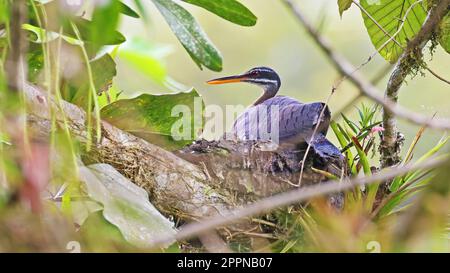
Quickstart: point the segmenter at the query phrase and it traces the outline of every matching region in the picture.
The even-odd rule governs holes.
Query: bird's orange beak
[[[216,85],[221,84],[232,83],[241,82],[249,78],[245,75],[235,75],[237,76],[232,76],[219,78],[208,81],[206,82],[209,84]]]

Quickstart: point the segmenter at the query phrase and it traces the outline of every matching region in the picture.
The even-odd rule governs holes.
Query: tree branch
[[[450,0],[442,0],[432,7],[422,27],[413,40],[409,41],[405,50],[397,62],[386,87],[385,96],[395,103],[397,103],[399,90],[408,74],[410,73],[413,65],[421,59],[421,53],[426,44],[432,37],[432,36],[442,19],[448,11],[450,4]],[[385,107],[383,113],[383,127],[385,129],[380,147],[381,159],[381,167],[392,166],[400,162],[400,152],[401,146],[399,140],[399,134],[397,128],[397,123],[395,115],[389,108]]]
[[[148,191],[155,206],[163,212],[170,215],[174,214],[185,220],[223,213],[235,206],[227,196],[211,189],[206,182],[207,178],[198,167],[164,150],[141,139],[120,130],[105,122],[101,122],[102,139],[96,141],[91,151],[83,154],[85,161],[106,163],[110,164],[135,183]],[[59,126],[64,126],[61,110],[65,114],[71,134],[83,145],[87,143],[86,120],[86,113],[75,105],[62,101],[60,109],[54,98],[48,98],[46,94],[37,87],[27,84],[23,90],[28,108],[27,119],[33,136],[47,138],[52,129],[50,112],[54,111]]]
[[[355,188],[359,186],[379,183],[400,175],[419,169],[428,169],[440,166],[448,162],[448,158],[435,158],[419,164],[415,164],[399,167],[387,168],[374,175],[354,179],[337,183],[329,183],[319,184],[282,193],[257,201],[252,204],[236,210],[225,216],[218,216],[210,218],[198,223],[194,223],[186,225],[180,228],[179,232],[173,237],[162,238],[155,243],[156,246],[165,244],[174,240],[183,240],[203,233],[213,229],[231,224],[239,220],[247,217],[259,215],[273,209],[308,200],[312,198]]]

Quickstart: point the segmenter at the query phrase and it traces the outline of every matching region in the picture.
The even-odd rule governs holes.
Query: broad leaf
[[[180,148],[190,143],[196,139],[202,128],[202,116],[204,104],[196,90],[192,89],[191,91],[184,93],[157,95],[143,94],[135,98],[119,100],[103,108],[101,112],[102,118],[119,128],[145,139],[154,144],[173,150]]]
[[[80,226],[82,226],[88,217],[93,213],[103,210],[103,206],[98,203],[91,200],[88,200],[84,201],[71,201],[71,214],[73,218],[74,223],[75,223]]]
[[[253,26],[257,23],[257,18],[251,11],[238,1],[234,0],[217,0],[213,1],[209,0],[183,0],[183,1],[203,8],[229,21],[242,26]]]
[[[450,13],[449,13],[442,19],[441,23],[440,28],[439,40],[440,44],[444,49],[447,53],[450,53]]]
[[[222,58],[219,52],[211,42],[191,14],[181,6],[170,0],[152,0],[161,13],[178,39],[188,52],[189,54],[201,69],[204,66],[214,71],[222,71]]]
[[[361,0],[360,3],[363,8],[369,15],[362,11],[362,16],[369,35],[373,45],[379,52],[381,56],[391,63],[395,62],[403,52],[403,47],[406,47],[408,41],[413,39],[420,29],[427,15],[426,9],[423,3],[412,0]],[[392,36],[398,43],[391,39]]]
[[[173,236],[175,232],[173,223],[167,219],[149,202],[149,198],[147,192],[133,183],[123,176],[111,166],[106,164],[97,164],[87,167],[80,167],[80,176],[82,180],[86,184],[88,193],[91,198],[103,205],[103,214],[106,220],[118,227],[126,240],[134,245],[141,247],[151,247],[153,242],[165,236]]]
[[[338,0],[338,4],[339,12],[340,16],[342,17],[344,11],[345,11],[350,8],[351,5],[353,1],[351,0]]]

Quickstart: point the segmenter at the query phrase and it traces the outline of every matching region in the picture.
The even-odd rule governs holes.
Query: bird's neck
[[[263,94],[253,103],[253,106],[259,105],[260,104],[276,95],[279,89],[279,87],[274,85],[268,85],[270,86],[266,86],[263,88],[264,90]]]

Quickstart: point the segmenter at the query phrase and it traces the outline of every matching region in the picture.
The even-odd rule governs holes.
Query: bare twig
[[[179,232],[175,236],[162,238],[155,243],[155,246],[161,245],[174,240],[182,240],[187,239],[219,227],[225,226],[238,221],[247,217],[255,216],[271,210],[277,208],[304,201],[316,197],[352,189],[359,186],[380,183],[393,177],[407,173],[414,170],[434,168],[445,164],[448,160],[440,158],[435,158],[419,164],[410,165],[394,168],[387,168],[375,175],[339,182],[341,183],[323,183],[303,188],[293,190],[256,201],[252,204],[236,210],[227,215],[222,215],[209,218],[199,222],[188,224],[180,228]]]
[[[445,83],[450,85],[450,80],[448,80],[439,75],[427,66],[426,68],[427,70],[428,71],[435,77]]]

